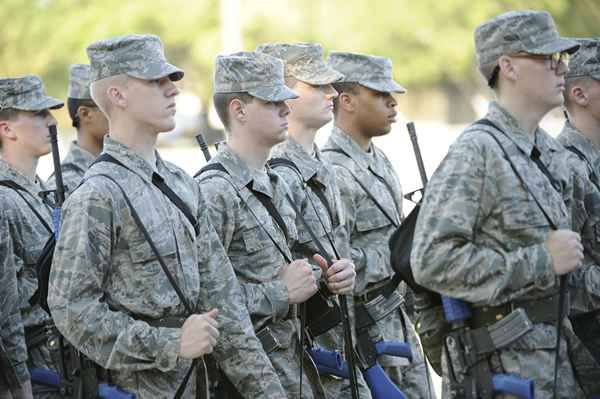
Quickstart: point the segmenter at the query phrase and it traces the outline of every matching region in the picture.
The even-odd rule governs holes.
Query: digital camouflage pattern
[[[288,189],[283,180],[274,173],[252,169],[236,154],[224,143],[218,153],[208,164],[221,164],[228,173],[216,170],[206,171],[196,178],[206,199],[213,224],[229,257],[241,286],[246,305],[256,332],[268,326],[282,347],[268,354],[281,382],[290,398],[299,397],[299,381],[300,371],[297,350],[299,330],[296,307],[289,304],[287,288],[279,276],[281,269],[287,262],[269,237],[269,234],[289,258],[293,258],[289,249],[298,239],[295,213],[285,197]],[[283,219],[288,231],[287,238],[262,204],[250,191],[250,187],[268,196]],[[303,398],[314,398],[305,371],[303,382]]]
[[[173,81],[181,80],[185,74],[182,70],[167,62],[164,55],[163,45],[159,37],[152,35],[142,35],[132,34],[98,41],[88,46],[87,51],[91,66],[90,81],[93,82],[117,75],[125,74],[132,77],[147,80],[153,80],[168,76]]]
[[[245,92],[262,100],[277,102],[297,98],[297,94],[286,86],[284,80],[284,63],[280,60],[264,53],[242,51],[229,55],[218,55],[215,61],[214,94]]]
[[[84,149],[75,141],[73,141],[69,151],[61,164],[63,183],[67,191],[73,191],[79,184],[82,180],[86,171],[89,168],[96,158],[95,156]],[[49,178],[46,185],[52,189],[55,189],[56,183],[54,172]]]
[[[267,54],[282,60],[285,65],[285,77],[292,77],[309,84],[314,85],[324,85],[333,83],[342,79],[343,75],[329,67],[323,59],[323,49],[320,44],[312,43],[298,43],[294,44],[278,43],[260,44],[255,51]]]
[[[50,209],[44,204],[37,193],[45,189],[38,177],[35,182],[24,176],[7,164],[4,160],[0,160],[0,180],[7,180],[18,184],[27,191],[21,193],[44,219],[46,227],[19,195],[11,188],[0,186],[0,201],[2,233],[3,238],[0,244],[0,267],[7,272],[2,274],[2,279],[8,283],[2,286],[0,303],[6,303],[6,307],[2,306],[3,313],[7,312],[7,318],[1,319],[4,326],[0,333],[0,338],[15,366],[20,380],[25,381],[30,378],[26,367],[38,367],[56,370],[45,341],[39,346],[30,346],[26,344],[22,331],[52,323],[50,317],[38,305],[32,306],[28,302],[38,287],[36,264],[38,258],[51,233],[49,229],[52,225]],[[18,289],[18,295],[13,296],[15,282]],[[59,397],[59,395],[47,395],[46,397]]]
[[[92,100],[90,93],[90,66],[86,64],[74,64],[70,66],[70,69],[68,95],[69,98],[84,100]]]
[[[392,277],[394,273],[390,263],[389,238],[402,220],[402,189],[397,176],[390,162],[378,148],[372,144],[369,152],[364,151],[350,136],[335,126],[331,135],[323,150],[324,158],[333,165],[345,210],[346,229],[350,237],[351,256],[356,268],[356,278],[355,295],[361,295],[378,286]],[[403,305],[400,310],[379,321],[371,333],[375,336],[380,336],[386,340],[407,341],[411,346],[414,360],[409,364],[406,359],[382,355],[379,360],[389,376],[407,396],[425,398],[429,397],[426,368],[422,354],[422,350],[413,326],[406,313]],[[393,220],[388,219],[359,185],[356,177],[367,187]],[[398,289],[405,295],[406,288],[402,283]],[[380,179],[384,179],[393,191],[389,191]],[[344,154],[327,150],[331,149],[342,150]]]
[[[470,126],[450,148],[448,154],[428,183],[415,232],[411,260],[413,273],[418,283],[443,295],[463,300],[475,307],[491,306],[543,297],[557,293],[557,278],[552,268],[552,260],[545,243],[551,228],[549,223],[529,193],[524,188],[496,142],[487,132],[494,134],[501,142],[518,170],[558,228],[567,229],[571,228],[570,209],[577,205],[576,194],[586,190],[580,176],[574,175],[567,165],[570,154],[540,128],[535,132],[535,144],[541,154],[540,159],[559,183],[559,193],[530,158],[534,145],[528,134],[519,125],[516,119],[496,103],[492,102],[486,117],[504,131],[505,135],[485,126]],[[532,330],[505,348],[498,351],[504,371],[535,380],[536,397],[548,397],[552,395],[556,332],[554,324],[535,324]],[[574,375],[571,359],[582,346],[573,333],[569,323],[565,321],[560,360],[558,394],[560,398],[578,398],[585,397]],[[447,366],[444,359],[444,382],[447,383]]]
[[[522,52],[541,55],[567,51],[571,53],[575,52],[579,46],[575,41],[560,37],[550,13],[544,11],[511,11],[495,17],[478,26],[475,31],[475,40],[476,52],[479,69],[485,79],[489,80],[497,64],[500,56]]]
[[[600,39],[596,38],[592,39],[586,39],[576,38],[575,41],[581,46],[572,57],[569,66],[569,70],[566,75],[566,79],[577,77],[588,76],[600,81]]]
[[[46,95],[43,85],[42,80],[38,77],[34,75],[27,75],[27,76],[16,78],[0,78],[0,109],[10,108],[25,111],[38,111],[46,109],[59,109],[65,105],[62,101]]]
[[[331,238],[341,258],[351,259],[348,235],[346,229],[344,210],[332,165],[326,162],[316,146],[314,148],[314,155],[307,153],[301,145],[290,136],[286,141],[274,147],[271,153],[272,158],[282,158],[291,161],[298,167],[301,174],[287,166],[275,166],[274,170],[286,183],[294,201],[297,205],[306,221],[332,259],[337,259],[331,245]],[[313,255],[320,252],[303,223],[296,217],[296,226],[298,233],[298,239],[292,248],[293,257],[297,259],[307,258],[310,262]],[[318,345],[329,350],[336,350],[344,353],[344,338],[342,324],[315,339]],[[329,398],[347,397],[351,396],[349,381],[325,376],[321,376],[322,381]],[[358,372],[360,397],[366,399],[371,397],[370,392],[360,372]],[[311,180],[322,188],[327,205],[323,203],[312,187],[307,184]],[[348,295],[347,299],[350,311],[352,307],[352,297]]]
[[[154,319],[188,315],[134,220],[121,192],[109,179],[95,175],[106,174],[116,179],[126,192],[183,293],[200,313],[217,307],[221,335],[213,353],[225,373],[247,398],[284,397],[281,386],[253,331],[237,281],[209,218],[206,205],[194,181],[180,169],[157,156],[156,171],[140,156],[115,140],[105,137],[104,151],[123,163],[130,171],[112,163],[94,164],[86,173],[86,181],[68,197],[63,208],[62,226],[57,244],[51,273],[49,302],[57,327],[76,348],[101,366],[110,370],[113,382],[141,398],[172,397],[191,363],[178,357],[181,334],[181,328],[152,327],[135,317]],[[158,173],[169,187],[179,195],[197,218],[200,232],[196,238],[193,226],[183,214],[151,181],[153,173]],[[192,397],[195,385],[193,379],[186,389],[186,397]]]
[[[363,54],[331,51],[329,55],[327,63],[335,70],[345,75],[339,82],[357,83],[370,89],[380,92],[387,92],[406,93],[406,89],[399,84],[393,79],[392,72],[392,61],[388,58]]]

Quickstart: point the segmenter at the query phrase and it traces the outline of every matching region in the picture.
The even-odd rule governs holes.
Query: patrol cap
[[[298,43],[294,44],[276,43],[270,43],[259,45],[255,51],[267,54],[280,59],[285,63],[285,76],[294,78],[312,85],[324,85],[333,83],[342,79],[343,75],[330,67],[326,64],[323,58],[323,50],[321,44],[311,43]]]
[[[357,83],[370,89],[380,92],[388,92],[405,93],[406,89],[396,82],[392,76],[392,61],[388,58],[363,54],[344,52],[337,52],[333,51],[329,53],[328,63],[331,67],[344,75],[344,76],[339,82]]]
[[[577,38],[576,40],[580,47],[570,60],[569,69],[566,75],[567,78],[586,76],[592,77],[593,79],[600,80],[600,38],[589,39]]]
[[[560,37],[550,13],[543,11],[527,11],[511,11],[495,17],[478,26],[475,31],[475,44],[479,70],[488,82],[497,64],[500,56],[514,53],[523,52],[538,55],[549,55],[556,52],[565,52],[574,53],[580,47],[575,41]]]
[[[70,71],[68,93],[69,98],[84,100],[92,100],[90,92],[90,66],[86,64],[74,64],[70,66]]]
[[[134,34],[132,35],[120,36],[98,41],[89,45],[86,51],[91,64],[90,83],[113,76],[123,74],[136,78],[147,80],[159,79],[167,76],[173,81],[177,81],[183,78],[184,74],[182,70],[171,64],[165,59],[162,41],[156,35],[142,35]]]
[[[23,111],[39,111],[47,109],[58,109],[64,106],[63,102],[55,98],[49,96],[45,93],[42,81],[38,76],[32,75],[15,78],[0,78],[0,109],[5,109],[10,108]]]
[[[281,60],[266,54],[255,52],[247,52],[243,51],[228,55],[220,55],[215,58],[214,94],[245,92],[262,100],[277,102],[297,98],[297,94],[286,86],[284,80],[284,65]]]

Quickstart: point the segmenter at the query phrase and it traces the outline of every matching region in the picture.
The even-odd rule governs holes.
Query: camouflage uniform
[[[346,225],[349,233],[352,258],[356,266],[357,275],[354,301],[364,301],[365,296],[386,284],[394,273],[391,266],[388,240],[403,218],[402,211],[402,190],[398,177],[391,164],[382,151],[373,144],[366,153],[351,137],[335,125],[324,150],[325,156],[334,166],[343,201],[346,209]],[[422,355],[422,349],[404,305],[389,316],[377,322],[377,327],[372,329],[372,335],[390,341],[395,340],[408,342],[412,347],[413,359],[411,363],[400,357],[381,356],[379,361],[394,383],[409,397],[426,398],[430,397],[427,366]],[[344,74],[343,82],[354,82],[375,91],[402,93],[407,91],[392,79],[392,62],[387,58],[351,53],[331,52],[329,58],[330,66]],[[357,182],[357,177],[368,188],[392,220],[385,215]],[[404,296],[408,292],[403,282],[397,289]]]
[[[38,285],[36,269],[36,262],[51,233],[51,212],[38,195],[44,188],[39,177],[32,181],[14,169],[5,160],[0,160],[0,180],[16,183],[27,191],[19,191],[35,209],[44,221],[39,218],[14,189],[0,185],[0,201],[2,232],[3,238],[0,242],[0,264],[3,270],[2,279],[6,279],[6,285],[1,285],[0,305],[7,317],[2,319],[4,324],[1,330],[0,337],[17,371],[18,378],[22,381],[29,379],[27,367],[36,367],[57,370],[44,339],[40,345],[28,344],[26,353],[26,343],[23,334],[23,327],[29,339],[37,331],[45,335],[45,328],[51,324],[50,316],[37,305],[31,307],[29,300],[36,290]],[[61,108],[64,103],[45,94],[42,81],[36,76],[31,75],[21,78],[0,79],[0,107],[26,111],[35,111]],[[36,393],[35,397],[61,397],[57,395]],[[15,281],[17,284],[18,296],[14,296]],[[34,385],[34,392],[39,391],[39,386]],[[20,309],[20,314],[14,312]]]
[[[69,151],[61,165],[63,183],[68,192],[74,190],[81,181],[86,171],[90,166],[96,157],[78,145],[77,141],[73,141]],[[70,69],[70,75],[68,97],[73,99],[86,100],[93,102],[90,92],[90,69],[89,65],[83,64],[73,64]],[[52,174],[46,183],[50,187],[55,187],[56,184],[54,174]]]
[[[199,314],[217,307],[221,335],[213,353],[225,372],[247,398],[285,397],[277,378],[254,333],[236,279],[208,216],[202,196],[193,180],[181,170],[158,157],[154,167],[126,146],[106,136],[103,151],[124,164],[129,170],[112,163],[95,164],[87,172],[84,181],[65,202],[61,229],[56,248],[50,280],[49,303],[57,326],[74,346],[101,366],[111,370],[111,377],[121,388],[134,393],[140,398],[172,397],[181,382],[191,362],[178,356],[182,329],[156,326],[155,321],[165,317],[188,317],[187,313],[136,223],[120,189],[106,177],[97,177],[100,173],[112,177],[124,189],[169,269],[188,300]],[[168,76],[173,80],[181,79],[183,72],[165,61],[160,40],[155,36],[132,35],[96,42],[87,49],[91,60],[93,81],[122,73],[148,80]],[[198,233],[180,210],[151,183],[154,175],[162,177],[164,183],[180,196],[197,220]],[[195,383],[192,378],[186,390],[186,397],[193,397]]]
[[[282,158],[293,162],[299,169],[300,174],[292,168],[274,166],[278,175],[284,179],[294,200],[310,227],[329,254],[335,259],[335,255],[327,235],[333,240],[340,257],[350,259],[349,239],[345,227],[344,209],[332,167],[323,158],[316,146],[312,155],[306,152],[300,144],[291,137],[274,148],[271,154],[272,158]],[[330,84],[341,79],[341,74],[327,66],[323,59],[323,49],[319,44],[299,43],[297,44],[266,44],[258,47],[256,50],[276,57],[285,62],[285,75],[314,86]],[[319,251],[303,223],[297,219],[298,240],[292,248],[293,258],[307,258],[310,262],[313,255]],[[344,352],[344,338],[342,324],[315,339],[319,347]],[[328,396],[332,398],[343,397],[351,397],[349,381],[329,376],[320,376]],[[371,397],[370,392],[360,373],[357,373],[360,396],[366,399]],[[322,187],[327,205],[323,203],[313,187],[306,183],[312,180]],[[352,298],[348,297],[349,307],[352,308]]]
[[[476,125],[468,128],[450,148],[448,153],[428,184],[415,232],[411,260],[413,273],[418,283],[443,295],[463,300],[471,304],[474,316],[506,304],[526,308],[527,315],[534,316],[536,303],[540,314],[542,298],[557,298],[557,277],[553,271],[551,256],[545,244],[551,228],[549,222],[511,167],[502,150],[490,134],[498,138],[528,186],[558,228],[567,229],[571,226],[569,211],[576,192],[584,190],[568,166],[570,154],[541,129],[537,128],[534,141],[520,126],[517,120],[497,103],[491,102],[486,118],[500,128],[504,134],[488,126]],[[537,54],[549,54],[556,51],[573,51],[578,48],[575,42],[559,38],[550,15],[545,12],[511,12],[495,18],[476,29],[475,38],[480,69],[486,79],[490,80],[498,58],[503,54],[522,51]],[[555,321],[550,319],[557,312],[553,306],[546,314],[548,320],[534,323],[532,329],[491,357],[495,372],[504,372],[535,380],[536,397],[552,396],[556,335]],[[569,323],[565,321],[559,368],[558,398],[584,397],[573,371],[570,352],[580,346],[579,340],[575,337]],[[556,189],[529,156],[539,150],[540,159],[558,183]],[[444,355],[444,389],[447,395],[448,372],[447,359]],[[503,318],[506,313],[498,311],[495,320]],[[449,354],[455,355],[451,347]]]
[[[584,206],[574,210],[572,215],[574,230],[580,232],[585,251],[585,266],[571,274],[571,319],[575,332],[594,355],[596,362],[600,361],[600,338],[597,334],[600,330],[600,269],[598,265],[600,261],[599,251],[600,247],[600,181],[598,177],[600,157],[600,150],[588,137],[574,127],[571,122],[566,121],[563,129],[557,139],[561,144],[576,155],[573,159],[573,169],[581,169],[589,184],[590,192],[586,193]],[[570,68],[566,76],[566,80],[586,76],[594,79],[600,79],[600,40],[592,40],[578,39],[577,41],[581,46],[571,60]],[[588,366],[586,371],[581,372],[582,364],[576,367],[582,381],[587,385],[600,384],[600,367],[595,363]],[[599,391],[600,387],[595,387],[595,393]]]

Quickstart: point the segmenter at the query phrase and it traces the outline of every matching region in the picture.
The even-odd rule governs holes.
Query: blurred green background
[[[368,53],[390,57],[393,61],[395,78],[410,91],[400,99],[400,109],[409,119],[432,120],[453,124],[471,121],[477,114],[473,100],[487,91],[475,67],[473,36],[474,28],[489,17],[512,9],[545,9],[552,13],[563,36],[600,36],[600,0],[417,0],[285,0],[271,1],[249,0],[164,0],[142,1],[105,0],[101,1],[69,0],[0,0],[0,76],[12,76],[34,73],[42,77],[50,94],[62,98],[66,97],[69,63],[87,63],[85,48],[90,42],[111,36],[129,33],[152,33],[160,36],[165,44],[167,59],[185,70],[186,76],[181,85],[188,103],[178,109],[194,115],[190,123],[183,123],[183,130],[205,129],[212,132],[214,124],[209,116],[214,56],[220,53],[254,48],[260,43],[310,41],[322,43],[326,51],[333,49]],[[62,126],[70,126],[65,110],[57,114]]]

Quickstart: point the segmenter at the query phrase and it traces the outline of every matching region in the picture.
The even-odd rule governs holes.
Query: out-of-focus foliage
[[[273,41],[314,41],[322,43],[327,50],[332,49],[362,52],[388,56],[394,60],[396,78],[408,87],[455,86],[479,87],[474,59],[473,29],[490,16],[512,9],[546,9],[552,13],[562,34],[572,36],[600,36],[600,1],[590,0],[326,0],[229,0],[238,10],[242,43],[246,49],[254,49],[258,43]],[[66,91],[68,64],[87,61],[85,46],[94,40],[126,33],[155,33],[164,40],[168,59],[186,70],[185,88],[196,92],[205,102],[210,96],[214,55],[222,51],[221,16],[230,14],[221,12],[221,0],[108,0],[96,1],[74,0],[0,0],[0,76],[11,76],[34,73],[42,76],[52,94],[63,98]]]

